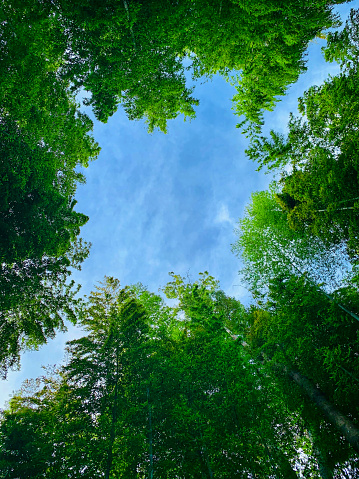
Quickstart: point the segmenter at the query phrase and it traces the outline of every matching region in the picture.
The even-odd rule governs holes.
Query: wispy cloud
[[[235,221],[230,215],[228,207],[226,204],[221,204],[215,218],[215,223],[228,223],[234,227],[235,225]]]

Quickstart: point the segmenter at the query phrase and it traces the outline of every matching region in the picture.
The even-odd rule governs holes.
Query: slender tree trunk
[[[118,386],[119,366],[119,362],[118,353],[117,351],[116,360],[116,378],[113,407],[112,414],[110,436],[109,444],[107,456],[107,461],[105,473],[105,479],[109,479],[110,473],[112,467],[113,453],[113,446],[115,438],[115,427],[117,419]]]
[[[298,479],[298,475],[296,473],[292,468],[287,456],[283,452],[280,448],[276,447],[273,454],[273,448],[266,443],[263,438],[259,431],[258,433],[260,437],[264,446],[265,446],[273,471],[276,472],[277,468],[277,465],[273,458],[273,455],[278,459],[280,471],[283,477],[287,479]],[[232,338],[235,342],[239,336],[233,334],[228,328],[225,328],[227,332]],[[240,423],[238,415],[235,406],[233,408],[235,419],[238,425]],[[246,348],[248,347],[248,344],[242,340],[242,346]],[[226,382],[227,395],[228,393],[228,386]],[[260,373],[258,369],[257,369],[258,376]]]
[[[298,384],[305,393],[317,406],[329,422],[336,427],[336,428],[346,439],[351,445],[355,451],[359,452],[359,428],[353,424],[351,420],[340,412],[323,394],[317,387],[312,384],[313,383],[300,373],[291,369],[284,365],[279,366],[287,375],[291,379],[297,384]]]
[[[202,469],[202,473],[204,477],[208,477],[210,479],[214,479],[214,475],[210,465],[210,461],[208,455],[207,450],[203,442],[203,436],[202,432],[200,432],[201,444],[198,450],[198,454],[200,458],[200,460],[205,470],[204,472]]]
[[[317,286],[315,287],[326,296],[329,300],[333,302],[344,311],[350,315],[352,317],[358,321],[359,321],[359,316],[352,312],[340,303],[335,300],[332,295],[331,295],[327,293],[323,290]]]
[[[312,424],[308,429],[308,433],[313,445],[313,454],[316,460],[318,467],[319,474],[322,479],[334,479],[334,471],[335,461],[329,459],[328,453],[324,451],[318,438],[318,434],[320,434],[320,429],[317,424]]]
[[[209,459],[206,450],[205,446],[203,446],[201,453],[204,454],[205,462],[207,469],[209,478],[212,479],[214,479],[214,477],[212,469],[211,470]]]
[[[197,452],[201,466],[201,473],[204,478],[210,479],[214,479],[213,471],[211,469],[207,455],[205,449],[201,448],[197,450]]]
[[[152,435],[152,418],[151,407],[149,399],[149,388],[147,388],[147,395],[148,409],[149,429],[149,457],[150,461],[149,470],[149,479],[153,479],[153,456]]]
[[[348,314],[354,319],[359,322],[359,316],[354,313],[348,309],[343,305],[335,300],[335,298],[331,295],[327,293],[311,279],[307,277],[308,282],[312,284],[317,290],[318,292],[323,293],[325,297],[331,301]],[[293,268],[301,275],[305,274],[290,260],[289,260]],[[275,245],[275,248],[280,252],[283,257],[287,259],[287,254],[283,253],[281,249]]]
[[[285,479],[298,479],[298,475],[292,467],[287,457],[280,448],[276,448],[275,451],[272,451],[272,455],[276,456],[278,458],[277,463],[279,467],[280,471],[282,475]],[[269,449],[272,450],[272,448]]]
[[[357,382],[359,383],[359,382],[358,378],[348,371],[348,370],[341,366],[338,367],[341,369],[353,379]]]
[[[135,51],[136,49],[136,44],[133,29],[131,24],[129,12],[129,8],[126,0],[123,0],[123,3],[125,7],[128,19],[128,20],[130,27],[131,35],[134,47]]]
[[[322,479],[333,479],[334,475],[334,473],[333,469],[328,463],[325,458],[323,453],[314,441],[314,445],[313,449],[314,455],[317,461],[319,472],[320,475]]]

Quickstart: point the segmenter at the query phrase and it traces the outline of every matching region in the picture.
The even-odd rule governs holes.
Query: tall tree
[[[242,273],[262,309],[258,311],[254,308],[248,319],[251,324],[245,340],[251,345],[253,356],[269,362],[265,367],[277,385],[295,405],[291,409],[302,416],[312,442],[311,450],[324,477],[334,477],[335,470],[342,471],[347,460],[355,465],[355,456],[350,446],[357,450],[359,437],[356,387],[359,380],[357,358],[358,304],[356,287],[345,282],[339,267],[347,268],[348,260],[344,249],[337,251],[307,232],[290,229],[285,213],[279,208],[276,198],[280,191],[272,185],[270,191],[254,194],[246,215],[240,222],[239,239],[233,249],[238,253],[243,252],[244,267]],[[333,291],[329,294],[323,287],[323,282]],[[293,381],[298,385],[299,391],[293,390]],[[330,436],[322,431],[331,431]],[[356,279],[351,272],[355,286]]]
[[[72,243],[71,248],[59,257],[45,256],[39,259],[29,259],[9,265],[3,262],[0,267],[0,339],[1,343],[0,358],[0,374],[5,378],[9,369],[17,369],[20,365],[20,353],[28,349],[36,349],[47,342],[48,338],[53,338],[57,331],[66,331],[66,320],[76,324],[82,308],[82,301],[78,296],[79,286],[69,279],[73,269],[81,269],[81,264],[89,253],[89,245],[80,240]]]
[[[0,471],[3,477],[16,478],[14,477],[28,478],[61,477],[60,472],[52,467],[56,459],[57,448],[61,446],[61,424],[56,422],[51,404],[54,400],[54,393],[57,389],[56,380],[42,377],[34,381],[27,381],[19,392],[11,398],[8,410],[2,412],[2,420],[0,426]]]
[[[147,395],[149,351],[148,347],[149,331],[144,310],[127,289],[121,289],[117,280],[106,278],[104,283],[90,296],[87,310],[82,313],[82,325],[89,334],[80,339],[69,342],[67,348],[68,362],[59,372],[59,380],[49,389],[49,381],[41,382],[34,393],[28,396],[24,393],[10,401],[10,411],[4,415],[4,425],[1,429],[3,446],[0,450],[0,464],[9,477],[17,477],[20,470],[23,477],[31,477],[36,470],[36,477],[59,477],[63,474],[75,477],[135,477],[146,472],[148,455],[147,439],[148,421]],[[38,456],[30,457],[33,449],[42,450],[41,467],[38,467]],[[15,439],[16,431],[26,431],[21,442]],[[47,436],[47,446],[43,449],[40,442]],[[11,450],[14,456],[24,458],[19,461],[12,461]],[[50,435],[50,430],[55,427],[54,433]],[[29,424],[35,424],[31,430]]]
[[[82,321],[89,335],[68,344],[68,362],[60,371],[59,380],[41,382],[43,387],[33,393],[16,395],[3,415],[0,427],[2,442],[0,449],[0,466],[11,477],[18,477],[20,465],[24,477],[30,476],[38,465],[37,477],[163,477],[263,477],[296,477],[291,462],[296,454],[295,448],[287,445],[293,438],[293,428],[288,422],[277,392],[249,359],[239,341],[234,341],[224,327],[225,311],[237,312],[239,329],[241,308],[227,308],[214,279],[205,274],[198,282],[191,284],[176,276],[166,289],[169,295],[177,295],[180,304],[172,309],[177,319],[177,327],[172,329],[172,337],[160,330],[170,316],[156,296],[147,293],[140,287],[120,289],[117,281],[110,278],[91,295],[87,312]],[[149,327],[147,313],[156,311],[165,316]],[[16,434],[22,431],[23,441],[16,441]],[[11,460],[21,456],[27,459],[18,462]],[[45,449],[41,444],[45,436],[47,441]],[[32,457],[34,449],[43,452]]]
[[[235,324],[239,339],[247,329],[244,307],[234,307],[235,299],[226,297],[220,290],[214,278],[205,273],[193,283],[175,274],[164,290],[168,297],[178,299],[181,316],[182,333],[178,338],[177,354],[175,358],[182,381],[175,398],[177,407],[173,409],[175,413],[172,429],[179,437],[178,441],[187,453],[179,470],[197,471],[205,477],[277,477],[297,477],[289,461],[295,456],[295,449],[289,445],[293,440],[292,431],[285,416],[279,394],[259,371],[260,366],[248,356],[241,339],[234,340],[228,329],[228,324]]]
[[[233,245],[233,252],[243,259],[244,265],[241,274],[251,291],[262,294],[267,294],[270,282],[277,278],[288,275],[306,275],[317,284],[326,284],[329,289],[335,289],[349,272],[347,260],[344,249],[326,248],[325,243],[314,236],[301,231],[293,230],[289,227],[285,213],[280,209],[276,200],[276,196],[281,190],[273,183],[268,191],[257,192],[252,195],[252,201],[247,207],[244,217],[239,220],[238,239]]]
[[[341,470],[349,459],[355,461],[355,454],[350,445],[357,451],[359,437],[357,399],[358,364],[357,357],[357,323],[346,316],[341,309],[322,295],[309,283],[302,278],[290,278],[273,281],[270,286],[269,300],[264,309],[253,308],[250,321],[251,325],[247,340],[255,357],[258,353],[264,361],[264,365],[288,398],[290,408],[296,410],[301,415],[313,441],[313,452],[321,469],[334,472],[334,468]],[[342,290],[341,295],[350,294],[350,291]],[[298,389],[293,389],[293,382],[297,385]]]
[[[53,379],[43,377],[38,384],[13,397],[0,422],[0,468],[9,477],[142,477],[295,478],[299,462],[298,447],[305,445],[310,465],[316,457],[322,476],[342,470],[348,460],[355,464],[352,451],[342,440],[356,420],[355,357],[355,326],[342,319],[340,309],[336,309],[311,286],[294,278],[285,282],[272,282],[270,289],[270,300],[265,309],[251,308],[247,311],[222,292],[214,278],[204,272],[195,283],[175,274],[164,290],[167,296],[178,301],[170,309],[159,296],[151,294],[140,285],[121,289],[118,281],[108,277],[91,295],[81,322],[88,335],[68,344],[68,361]],[[346,378],[333,377],[341,367]],[[326,412],[326,419],[319,414],[314,403]],[[290,377],[301,388],[295,389],[289,382]],[[327,399],[318,390],[314,383],[319,384]],[[317,477],[316,473],[307,473],[307,477]],[[299,299],[307,301],[299,308]],[[235,334],[230,331],[229,325],[234,325]],[[306,391],[306,400],[299,391]],[[338,414],[339,405],[345,414]]]
[[[82,458],[76,465],[77,472],[82,478],[82,470],[86,467],[88,477],[114,477],[116,472],[132,477],[136,472],[136,468],[143,469],[147,454],[145,434],[141,424],[147,420],[147,408],[142,404],[146,402],[146,385],[149,330],[144,312],[139,303],[125,290],[120,290],[118,281],[110,278],[91,295],[88,312],[82,323],[89,334],[81,339],[70,342],[68,346],[70,360],[64,368],[64,375],[69,392],[70,403],[68,409],[69,416],[75,419],[79,411],[71,405],[73,396],[85,419],[84,424],[90,424],[83,429],[84,442],[77,454]],[[96,444],[96,452],[88,446],[89,440]]]
[[[358,249],[357,231],[358,227],[358,162],[357,158],[358,140],[358,43],[359,39],[357,26],[358,20],[358,11],[353,10],[342,33],[334,33],[329,36],[329,43],[325,51],[326,58],[331,61],[338,60],[342,70],[340,74],[329,78],[321,86],[312,86],[299,100],[300,117],[291,116],[288,125],[289,132],[286,137],[271,130],[271,138],[257,137],[247,151],[251,158],[270,168],[280,168],[282,177],[282,190],[277,196],[277,202],[286,214],[290,227],[294,230],[304,230],[319,237],[328,246],[338,246],[345,242],[350,255],[356,258]]]
[[[37,347],[65,327],[65,318],[75,321],[75,311],[78,307],[74,285],[67,281],[72,268],[78,268],[88,254],[88,248],[78,240],[81,227],[89,218],[75,210],[75,195],[77,184],[85,181],[78,167],[85,167],[98,155],[99,147],[90,135],[93,125],[89,117],[79,111],[73,94],[69,93],[69,82],[60,78],[59,72],[67,42],[65,33],[52,3],[7,1],[0,5],[0,34],[2,39],[0,47],[0,142],[1,146],[0,165],[0,262],[1,266],[0,295],[1,340],[0,367],[3,374],[11,367],[19,365],[19,353],[27,347]]]

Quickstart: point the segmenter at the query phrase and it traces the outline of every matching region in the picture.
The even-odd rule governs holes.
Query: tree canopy
[[[309,5],[298,1],[282,2],[265,1],[244,3],[236,0],[216,1],[146,1],[108,0],[99,2],[56,0],[51,2],[15,1],[5,0],[0,7],[0,102],[0,141],[2,146],[0,164],[0,261],[6,271],[26,270],[27,284],[30,284],[30,271],[46,271],[41,265],[59,262],[68,255],[88,218],[75,210],[76,185],[85,178],[78,172],[99,154],[99,147],[90,134],[94,125],[77,101],[82,96],[84,104],[90,106],[97,119],[105,123],[121,104],[130,119],[146,119],[150,131],[156,128],[166,131],[167,121],[181,114],[192,119],[198,102],[194,97],[192,83],[217,73],[224,75],[239,90],[234,100],[237,113],[256,126],[260,124],[263,109],[272,109],[276,100],[305,68],[304,55],[308,42],[327,28],[339,23],[331,8],[337,1],[317,0]],[[42,299],[37,295],[36,308],[42,308]],[[39,284],[34,276],[33,285]]]
[[[0,375],[6,377],[8,370],[20,368],[20,353],[29,349],[36,349],[41,345],[46,344],[47,340],[54,337],[57,331],[66,331],[66,321],[76,323],[81,310],[81,300],[78,296],[79,286],[69,279],[73,269],[81,269],[81,264],[89,253],[89,245],[80,240],[72,243],[71,249],[59,257],[50,257],[45,256],[39,259],[29,259],[9,265],[3,262],[0,267],[0,320],[1,324],[0,333],[1,348],[0,353]]]
[[[353,9],[342,33],[333,33],[329,35],[328,44],[324,51],[327,61],[339,61],[341,73],[326,80],[322,85],[309,88],[299,100],[300,117],[290,116],[287,136],[271,131],[270,138],[258,136],[252,140],[251,147],[246,151],[252,159],[258,161],[260,165],[279,170],[281,174],[281,188],[277,195],[277,203],[286,214],[289,226],[294,230],[302,230],[319,237],[328,246],[338,247],[344,242],[350,255],[355,259],[358,253],[358,154],[358,49],[358,11]]]
[[[280,208],[275,197],[280,195],[280,188],[273,182],[268,191],[253,193],[251,201],[247,207],[244,217],[239,220],[237,231],[238,238],[232,247],[233,252],[244,260],[244,265],[241,271],[242,278],[249,289],[256,294],[267,294],[270,281],[293,274],[297,276],[305,275],[316,284],[323,284],[330,290],[336,289],[342,282],[346,276],[353,276],[348,263],[349,258],[345,253],[345,248],[327,248],[324,242],[320,239],[306,231],[290,229],[286,215]]]
[[[0,148],[0,294],[1,342],[0,363],[1,373],[5,375],[9,368],[19,366],[19,353],[27,348],[37,347],[53,337],[56,331],[65,329],[65,318],[75,321],[76,298],[77,287],[68,280],[73,268],[78,268],[88,254],[88,246],[79,239],[80,229],[89,218],[75,209],[75,195],[77,184],[86,180],[80,170],[99,154],[99,147],[91,135],[93,124],[88,116],[79,111],[79,106],[69,88],[69,82],[61,77],[59,72],[67,42],[66,35],[51,2],[5,2],[0,6]]]
[[[355,325],[341,318],[341,311],[334,308],[304,281],[284,288],[279,283],[271,285],[271,302],[263,309],[245,308],[237,301],[225,295],[214,278],[205,273],[193,282],[174,274],[163,292],[178,303],[170,307],[157,295],[150,293],[141,285],[122,288],[115,278],[106,278],[90,296],[82,314],[81,323],[86,335],[67,344],[67,361],[63,366],[34,382],[28,382],[10,401],[8,409],[3,411],[0,426],[0,470],[9,477],[143,477],[297,478],[301,468],[306,477],[317,477],[309,472],[311,467],[343,470],[356,462],[349,440],[327,417],[315,400],[318,395],[348,424],[356,421],[355,394],[355,349],[348,348],[347,337],[354,345],[356,334]],[[309,301],[299,310],[297,297],[302,299],[304,288]],[[317,382],[323,391],[318,392],[311,382]],[[298,454],[301,447],[305,448],[305,459]],[[316,361],[315,373],[310,369],[312,360]],[[296,388],[290,385],[291,377],[296,378]],[[296,296],[292,297],[289,288],[295,288]],[[358,429],[352,425],[354,437]]]
[[[230,78],[239,91],[234,98],[236,112],[251,122],[260,123],[262,109],[273,109],[278,95],[283,95],[288,85],[296,81],[300,73],[305,70],[304,54],[309,41],[326,29],[339,23],[332,11],[332,6],[342,1],[317,0],[308,6],[305,2],[290,1],[284,2],[265,1],[244,3],[237,0],[215,1],[157,1],[136,2],[124,0],[110,0],[95,2],[56,0],[45,6],[42,2],[4,2],[2,9],[4,36],[12,39],[3,46],[7,61],[4,73],[7,77],[15,66],[16,75],[23,75],[20,61],[34,76],[36,90],[40,85],[40,75],[45,75],[46,84],[52,81],[59,85],[62,81],[74,92],[87,90],[86,104],[91,105],[97,118],[105,122],[121,103],[130,119],[146,118],[150,129],[159,128],[165,131],[167,120],[182,114],[190,118],[194,116],[194,106],[198,103],[192,95],[192,87],[186,86],[186,70],[191,71],[194,79],[220,73]],[[12,80],[5,93],[7,98],[11,98],[11,87],[16,94],[16,83]],[[36,77],[33,63],[28,63],[36,56],[40,73]],[[34,90],[23,92],[33,97]],[[24,42],[30,36],[32,42]],[[40,92],[43,99],[46,92]]]
[[[308,90],[299,101],[300,117],[291,116],[286,137],[272,131],[269,139],[259,135],[263,110],[270,110],[305,68],[305,52],[308,42],[339,22],[331,10],[338,1],[260,1],[150,0],[54,1],[5,0],[0,8],[0,145],[0,373],[5,378],[9,369],[19,367],[21,351],[41,346],[70,320],[83,328],[84,336],[67,343],[65,363],[14,394],[0,417],[0,473],[7,478],[199,478],[353,478],[357,476],[359,444],[358,243],[358,86],[358,11],[353,10],[343,31],[329,34],[325,58],[340,63],[341,73]],[[77,100],[81,96],[99,121],[106,122],[121,104],[130,120],[146,119],[149,131],[167,129],[167,121],[181,114],[193,119],[197,104],[192,83],[219,73],[235,85],[234,108],[253,140],[247,154],[261,164],[280,171],[281,180],[267,191],[255,192],[237,231],[238,239],[232,248],[243,260],[242,276],[257,302],[248,308],[221,290],[217,281],[205,271],[195,282],[171,272],[171,281],[161,290],[172,306],[140,284],[122,287],[117,279],[108,276],[85,300],[78,296],[79,287],[68,278],[87,256],[90,246],[78,238],[87,216],[74,210],[76,186],[85,180],[81,172],[100,152],[91,134],[94,125]]]

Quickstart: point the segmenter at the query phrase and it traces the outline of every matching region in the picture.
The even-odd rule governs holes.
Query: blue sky
[[[196,85],[194,96],[200,100],[196,119],[185,123],[181,117],[169,122],[167,136],[160,132],[148,134],[144,122],[130,122],[121,109],[105,124],[95,123],[94,135],[102,148],[99,158],[85,171],[87,183],[78,188],[76,209],[91,218],[82,230],[82,237],[92,243],[90,256],[74,279],[83,285],[82,294],[89,294],[94,284],[106,275],[118,277],[123,285],[141,282],[155,292],[169,280],[168,272],[184,275],[188,273],[195,279],[199,272],[207,270],[220,281],[223,290],[247,304],[249,300],[248,292],[239,284],[238,272],[241,263],[231,252],[231,244],[236,240],[234,229],[252,192],[266,189],[271,179],[269,175],[256,171],[257,166],[245,157],[246,139],[235,126],[240,120],[233,114],[231,98],[236,91],[221,78],[216,77],[211,81]],[[265,131],[271,128],[284,133],[290,111],[296,112],[297,99],[311,84],[319,84],[331,73],[337,73],[336,65],[326,64],[322,58],[321,47],[326,43],[322,40],[315,40],[309,47],[308,70],[290,90],[273,112],[266,115]],[[78,329],[70,326],[68,334],[60,334],[37,352],[29,352],[23,355],[21,371],[9,373],[7,382],[2,380],[0,390],[0,408],[13,391],[19,388],[23,380],[42,374],[41,365],[60,363],[63,358],[65,341],[83,335]],[[345,19],[358,2],[336,8]]]

